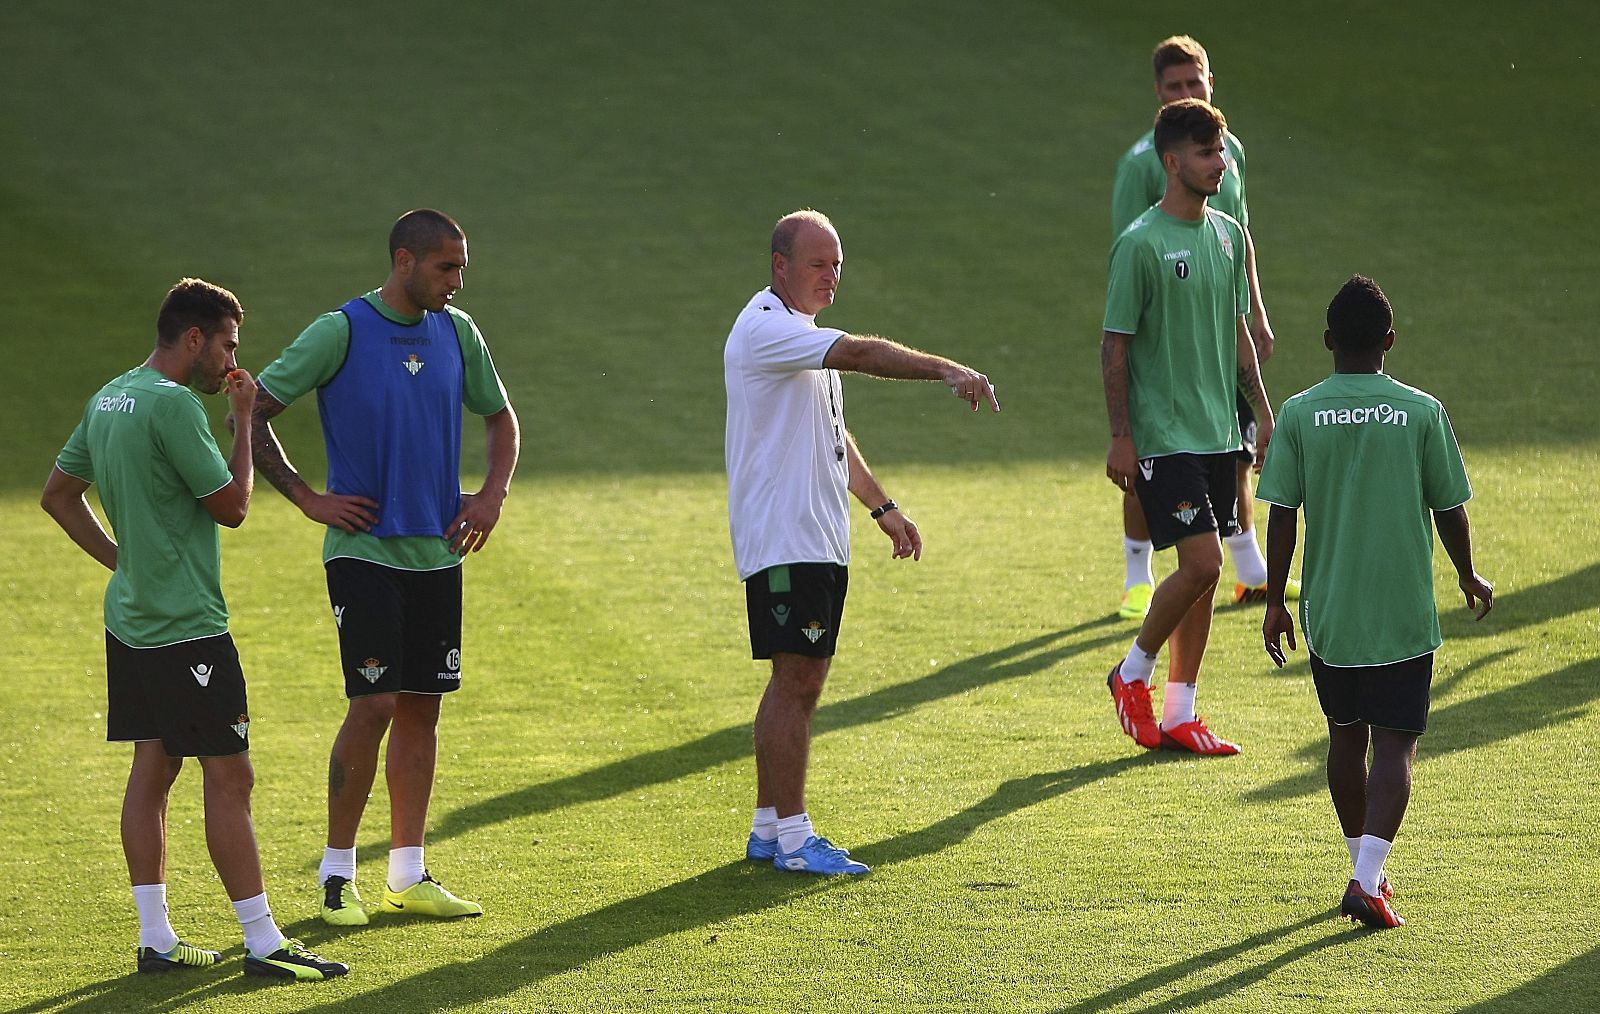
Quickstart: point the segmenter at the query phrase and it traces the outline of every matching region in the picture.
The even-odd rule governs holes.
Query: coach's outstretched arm
[[[958,362],[911,348],[878,336],[859,336],[846,334],[836,341],[825,357],[823,365],[827,368],[864,374],[889,379],[944,381],[955,395],[969,402],[975,412],[981,401],[986,401],[994,412],[1001,411],[993,387],[986,376]]]

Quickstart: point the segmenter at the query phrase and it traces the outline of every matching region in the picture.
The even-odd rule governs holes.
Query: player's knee
[[[246,753],[226,757],[205,759],[202,763],[208,796],[214,793],[235,802],[247,804],[254,787],[254,771]]]

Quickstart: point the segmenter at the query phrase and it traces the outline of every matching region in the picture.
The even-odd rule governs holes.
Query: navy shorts
[[[826,659],[834,654],[848,586],[848,568],[831,563],[799,563],[775,566],[754,574],[745,582],[752,657],[756,659],[771,659],[775,653],[789,653]]]
[[[169,757],[227,756],[247,752],[249,722],[245,683],[236,648],[229,633],[152,648],[136,648],[127,645],[106,631],[108,703],[107,740],[112,742],[160,740]]]
[[[1215,531],[1223,538],[1239,533],[1236,457],[1233,452],[1212,454],[1175,454],[1138,460],[1135,489],[1156,550],[1165,549],[1188,537]]]
[[[1429,710],[1434,654],[1430,653],[1403,661],[1371,666],[1331,666],[1314,654],[1310,655],[1312,674],[1322,710],[1333,724],[1342,726],[1358,723],[1419,735],[1426,731]]]
[[[337,558],[326,562],[329,596],[338,633],[346,696],[350,698],[387,693],[444,694],[458,690],[461,682],[462,571],[460,566],[428,571],[403,570],[353,558]]]

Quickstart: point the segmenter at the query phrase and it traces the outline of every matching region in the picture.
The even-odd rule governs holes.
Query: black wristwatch
[[[892,510],[898,510],[898,505],[894,500],[890,499],[870,512],[870,518],[875,520]]]

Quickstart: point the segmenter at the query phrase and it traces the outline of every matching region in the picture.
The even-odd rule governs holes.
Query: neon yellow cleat
[[[317,981],[348,974],[349,968],[343,963],[327,961],[309,950],[298,940],[284,937],[276,950],[265,956],[246,950],[243,971],[246,976],[256,976],[303,981]]]
[[[1122,599],[1118,614],[1121,618],[1143,619],[1148,613],[1153,596],[1153,586],[1148,583],[1140,583],[1127,588]]]
[[[138,948],[137,961],[138,971],[144,973],[160,973],[187,967],[206,967],[216,964],[221,958],[220,952],[196,947],[180,940],[169,950],[162,952],[149,947]]]
[[[322,885],[324,897],[320,918],[327,924],[337,926],[364,926],[370,921],[352,881],[340,876],[330,876]]]
[[[439,918],[477,917],[484,913],[480,904],[459,898],[444,888],[425,871],[422,880],[400,893],[386,888],[383,903],[384,911],[402,912]]]

